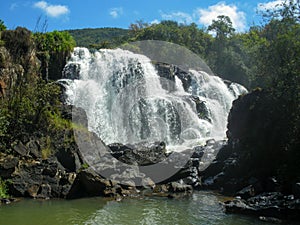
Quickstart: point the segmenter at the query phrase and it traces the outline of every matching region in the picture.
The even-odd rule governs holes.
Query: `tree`
[[[70,53],[76,45],[75,41],[69,33],[65,31],[62,32],[58,31],[51,32],[43,33],[38,32],[33,34],[34,40],[37,50],[37,54],[39,58],[42,62],[42,73],[45,79],[45,80],[52,79],[59,79],[60,73],[64,66],[66,59]],[[48,66],[51,64],[52,66]],[[55,66],[52,65],[56,64]]]
[[[286,0],[282,2],[281,2],[276,5],[274,9],[269,9],[265,11],[262,12],[262,15],[265,19],[270,20],[274,19],[281,20],[289,20],[300,23],[300,1],[298,0]]]
[[[240,83],[248,87],[249,87],[249,80],[248,76],[249,72],[249,69],[247,65],[247,55],[243,52],[244,49],[239,36],[234,34],[235,29],[233,28],[231,20],[228,16],[220,15],[217,20],[213,20],[212,24],[208,27],[208,31],[213,31],[216,35],[211,45],[208,49],[208,57],[207,55],[209,65],[216,74],[224,79],[225,79]]]
[[[4,23],[0,18],[0,31],[3,31],[7,29],[7,28],[4,24]]]
[[[150,25],[142,20],[138,20],[134,23],[131,23],[129,27],[129,29],[135,33],[136,32],[149,26]]]
[[[208,27],[208,31],[212,31],[216,33],[216,38],[219,39],[224,39],[230,35],[234,33],[235,29],[233,28],[232,23],[229,17],[224,15],[219,15],[217,18],[217,20],[213,20],[211,25]]]

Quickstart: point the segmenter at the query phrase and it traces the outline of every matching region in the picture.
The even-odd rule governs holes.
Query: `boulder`
[[[100,196],[104,196],[105,194],[105,190],[112,187],[110,181],[102,178],[96,173],[92,170],[91,169],[87,169],[78,173],[78,174],[69,192],[66,197],[69,199],[79,198],[83,197]]]
[[[26,156],[28,153],[28,151],[27,147],[20,141],[16,141],[18,142],[14,142],[12,145],[12,148],[14,152],[15,152],[21,156]]]
[[[111,150],[113,156],[119,160],[127,164],[132,165],[136,164],[140,166],[144,166],[154,164],[162,161],[166,159],[167,157],[166,149],[165,148],[166,146],[164,142],[158,142],[150,143],[146,142],[142,142],[137,144],[131,145],[124,145],[117,143],[109,145],[109,147]]]
[[[45,198],[65,198],[66,195],[73,181],[72,179],[68,180],[65,178],[67,175],[64,167],[54,158],[50,158],[42,161],[32,160],[19,160],[14,172],[11,176],[11,181],[9,187],[9,191],[13,196],[20,197]]]
[[[34,157],[35,158],[40,158],[42,157],[41,150],[40,146],[37,140],[31,139],[30,141],[26,143],[26,147],[28,150],[30,155]]]
[[[15,167],[18,165],[19,159],[16,157],[11,155],[1,154],[0,155],[0,177],[4,179],[9,179],[14,171],[15,171]]]

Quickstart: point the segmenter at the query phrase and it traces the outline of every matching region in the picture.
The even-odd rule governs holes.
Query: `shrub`
[[[2,180],[0,176],[0,198],[8,198],[9,196],[8,194],[7,181]]]

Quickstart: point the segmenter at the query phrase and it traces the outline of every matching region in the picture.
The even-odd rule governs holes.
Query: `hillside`
[[[68,30],[68,31],[74,38],[77,44],[77,46],[86,47],[107,47],[112,46],[115,44],[121,39],[129,34],[129,30],[120,28],[94,28],[96,29],[89,28],[85,28],[87,29],[82,29]]]

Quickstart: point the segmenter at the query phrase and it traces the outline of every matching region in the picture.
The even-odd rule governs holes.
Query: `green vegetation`
[[[45,143],[44,144],[44,148],[41,149],[41,151],[42,159],[46,159],[50,157],[48,156],[50,156],[52,152],[51,147],[51,138],[48,136],[47,136],[43,138]]]
[[[8,192],[7,183],[9,181],[5,181],[1,179],[1,176],[0,178],[0,199],[3,198],[9,198],[9,196],[7,192]]]
[[[5,26],[3,21],[0,19],[0,47],[4,45],[4,41],[1,40],[1,32],[5,30],[6,30],[6,26]]]
[[[83,47],[87,47],[99,49],[100,48],[109,48],[116,47],[121,42],[122,42],[123,37],[127,37],[129,33],[129,31],[125,29],[117,28],[99,28],[93,29],[89,28],[91,29],[84,29],[68,30],[69,33],[73,36],[76,41],[77,45]]]
[[[4,23],[5,22],[0,19],[0,32],[6,30],[7,28]]]
[[[59,130],[67,129],[71,129],[71,122],[62,118],[60,110],[61,106],[61,87],[54,82],[50,82],[45,78],[52,77],[50,68],[58,66],[53,64],[56,59],[65,58],[73,49],[75,45],[74,39],[66,32],[37,33],[33,34],[25,28],[18,27],[16,30],[6,30],[2,32],[1,40],[5,43],[4,47],[9,51],[10,55],[4,59],[1,65],[7,72],[0,77],[0,81],[10,88],[6,90],[5,96],[1,96],[0,103],[0,138],[0,151],[8,153],[11,151],[11,144],[18,140],[22,140],[27,136],[40,137],[47,136],[42,153],[42,157],[48,157],[51,152],[51,144],[49,135],[55,133]],[[13,65],[13,71],[9,68]]]
[[[46,80],[50,79],[51,80],[59,79],[62,70],[70,53],[76,45],[75,41],[71,35],[67,31],[62,32],[56,31],[52,31],[54,32],[42,33],[38,32],[33,34],[34,43],[36,44],[37,55],[42,62],[42,70],[43,78]]]
[[[38,51],[46,52],[50,53],[61,52],[69,51],[68,52],[72,51],[76,44],[72,36],[67,32],[52,31],[54,32],[42,33],[34,33],[33,35],[34,41],[36,45]]]

